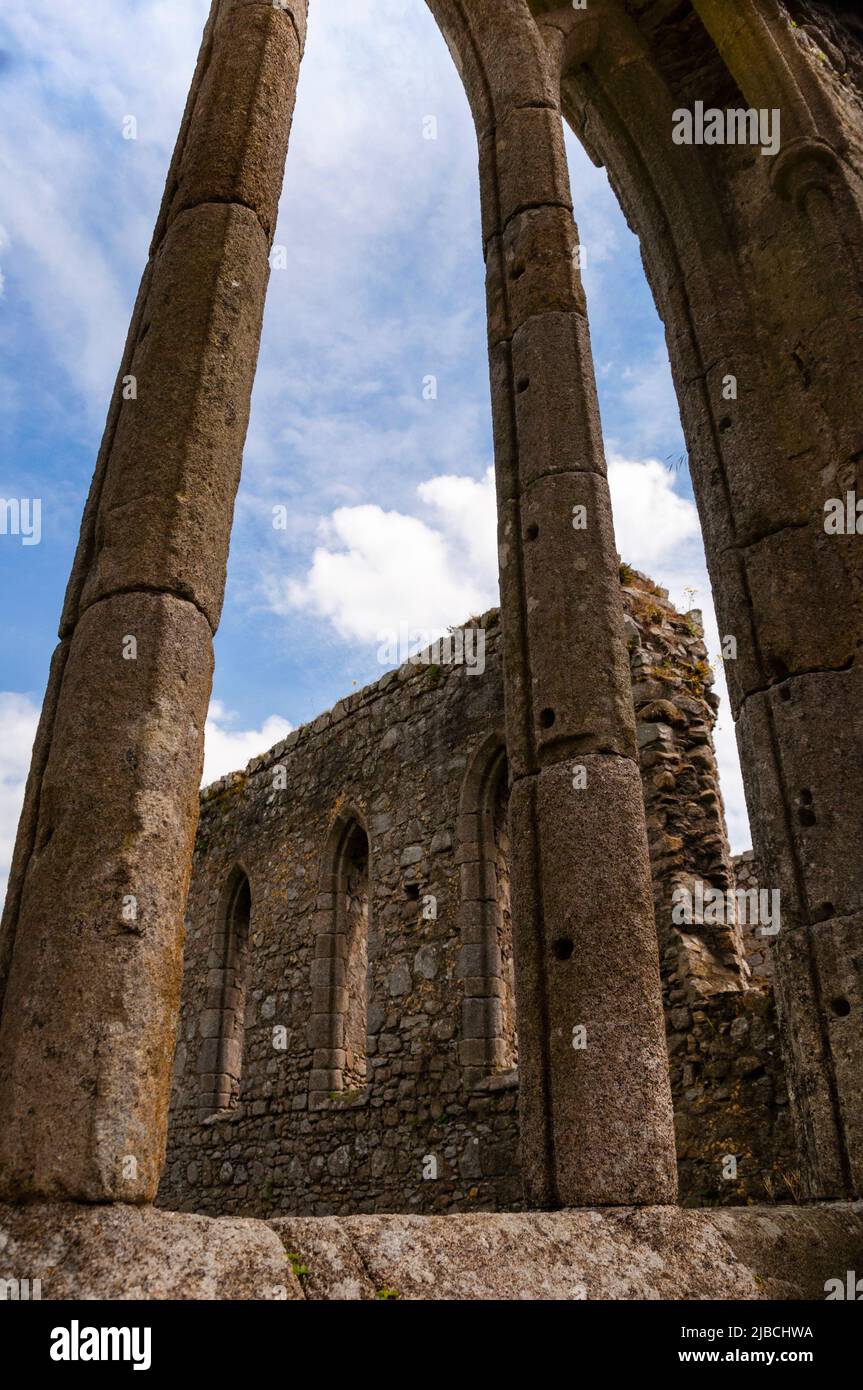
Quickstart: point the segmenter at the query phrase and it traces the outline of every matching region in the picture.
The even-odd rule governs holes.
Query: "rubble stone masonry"
[[[347,698],[246,767],[204,791],[187,915],[182,1015],[175,1062],[168,1156],[159,1202],[185,1210],[246,1214],[509,1209],[524,1205],[518,1155],[518,1077],[510,912],[500,626],[496,610],[477,621],[485,637],[485,668],[409,663]],[[697,611],[681,616],[649,579],[620,566],[660,946],[682,1200],[687,1205],[786,1196],[794,1178],[787,1104],[770,985],[750,979],[737,927],[674,925],[671,894],[698,881],[723,890],[734,886],[711,736],[717,702]]]

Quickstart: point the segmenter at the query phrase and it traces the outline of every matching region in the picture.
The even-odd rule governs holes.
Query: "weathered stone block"
[[[335,1014],[313,1015],[309,1021],[307,1032],[309,1046],[313,1048],[330,1049],[340,1048],[344,1046],[345,1022],[342,1016]]]
[[[523,500],[521,519],[525,538],[523,554],[534,744],[540,759],[549,760],[561,746],[588,753],[609,748],[628,758],[634,755],[634,719],[609,495],[606,480],[595,475],[571,474],[544,478],[533,483]],[[584,519],[584,530],[573,524]]]
[[[750,697],[745,703],[737,726],[742,762],[748,769],[748,797],[765,887],[780,889],[783,924],[790,926],[863,911],[863,862],[858,852],[858,823],[848,808],[863,802],[863,752],[857,733],[857,712],[863,703],[863,671],[852,670],[815,672],[783,682],[781,686]]]
[[[575,791],[567,766],[549,768],[513,787],[510,814],[513,855],[513,917],[516,970],[530,992],[518,991],[521,1092],[527,1096],[547,1088],[547,1111],[555,1153],[555,1180],[560,1201],[566,1206],[675,1199],[676,1181],[671,1102],[660,995],[657,950],[647,852],[640,820],[641,790],[636,764],[615,757],[587,757],[588,787]],[[545,1188],[549,1178],[533,1168],[545,1150],[541,1132],[537,1128],[522,1145],[522,1162],[532,1166],[524,1175],[529,1190]],[[536,872],[543,882],[542,915],[536,913],[531,886]],[[615,871],[621,863],[630,866],[624,877]],[[543,1124],[539,1106],[532,1125]],[[614,991],[604,987],[609,977],[615,980]]]
[[[523,7],[508,0],[503,5],[497,0],[474,0],[470,13],[471,43],[460,43],[457,61],[471,100],[479,130],[483,130],[479,108],[479,96],[492,95],[496,119],[501,121],[513,107],[526,105],[554,107],[559,103],[559,92],[552,72],[545,60],[544,41],[534,23],[526,23]],[[436,0],[432,0],[432,8],[446,34],[448,25]],[[481,75],[475,72],[471,60],[477,54],[481,62]],[[478,83],[482,87],[479,94],[474,89]]]
[[[307,34],[308,0],[223,0],[216,21],[216,29],[220,29],[225,19],[231,16],[235,11],[252,6],[264,5],[281,12],[294,27],[299,41],[301,52],[304,48]]]
[[[201,1044],[197,1056],[197,1066],[200,1074],[219,1076],[222,1071],[222,1049],[221,1034],[220,1029],[217,1033],[207,1036]]]
[[[309,1084],[310,1092],[320,1092],[327,1093],[341,1087],[341,1072],[331,1068],[324,1068],[314,1067],[309,1073]]]
[[[503,504],[519,496],[518,463],[518,445],[515,412],[515,398],[511,342],[503,341],[489,348],[489,367],[495,466],[495,484],[498,503],[498,518],[500,535],[500,511]],[[487,269],[487,281],[491,278],[497,284],[487,284],[488,300],[502,292],[501,276],[490,260]]]
[[[571,210],[572,204],[560,111],[556,106],[516,107],[498,121],[496,131],[480,137],[480,174],[483,214],[483,233],[485,244],[497,232],[503,232],[513,216],[524,210],[545,205],[558,205]],[[495,157],[497,182],[489,187]],[[494,156],[491,146],[494,139]]]
[[[317,958],[312,961],[311,968],[311,983],[313,990],[336,988],[340,989],[345,985],[347,977],[347,970],[346,961],[341,957],[334,958]],[[314,1011],[329,1012],[328,1008]]]
[[[494,872],[494,866],[486,863],[474,861],[461,866],[461,892],[463,901],[477,902],[494,899],[496,890]]]
[[[477,1068],[482,1075],[492,1067],[504,1065],[506,1061],[505,1044],[500,1038],[483,1037],[479,1038],[463,1038],[458,1045],[459,1064],[467,1068]]]
[[[574,472],[605,473],[605,462],[591,348],[586,318],[575,312],[532,317],[517,330],[511,343],[518,447],[518,465],[521,490],[526,490],[533,481],[550,475]]]
[[[586,299],[578,267],[579,246],[578,231],[569,207],[546,206],[528,209],[512,218],[503,233],[502,246],[509,290],[510,334],[514,333],[532,317],[557,312],[587,315]]]
[[[505,702],[506,744],[511,776],[519,776],[535,768],[534,732],[530,707],[530,676],[526,616],[522,602],[524,569],[521,540],[522,527],[520,502],[504,501],[498,498],[498,556],[501,605],[510,615],[502,635],[507,685],[507,696]]]
[[[825,1032],[824,1010],[826,1003],[816,972],[814,953],[814,931],[783,926],[772,947],[777,1001],[789,1076],[789,1092],[805,1189],[812,1196],[844,1193],[847,1179],[843,1154],[843,1139],[837,1119],[835,1086],[829,1034]]]
[[[380,1288],[397,1288],[402,1299],[547,1299],[584,1300],[823,1299],[825,1281],[837,1270],[859,1267],[863,1222],[860,1203],[803,1207],[694,1211],[665,1206],[609,1211],[536,1212],[425,1217],[402,1215],[278,1219],[270,1223],[291,1251],[300,1251],[311,1272],[307,1292],[315,1298],[377,1298]]]
[[[844,667],[852,662],[863,641],[863,552],[859,537],[825,535],[822,512],[808,526],[788,528],[759,541],[742,551],[748,586],[748,600],[754,615],[762,666],[771,681],[813,670]]]
[[[198,609],[166,594],[126,594],[96,605],[82,618],[70,646],[41,793],[35,846],[24,884],[0,1037],[0,1185],[8,1194],[50,1195],[87,1200],[145,1200],[154,1196],[164,1150],[168,1092],[181,976],[181,926],[191,860],[212,668],[211,631]],[[136,659],[124,659],[130,636],[136,641]]]
[[[502,968],[501,952],[496,941],[489,941],[480,945],[464,945],[459,952],[457,974],[461,979],[472,975],[499,976]]]
[[[226,7],[215,26],[209,57],[191,117],[184,152],[174,171],[176,186],[167,212],[170,220],[186,209],[206,203],[232,203],[247,207],[257,215],[269,242],[273,236],[284,172],[300,56],[300,44],[296,30],[288,15],[272,5],[257,4]]]
[[[814,962],[819,984],[819,997],[836,1086],[839,1118],[847,1157],[851,1193],[863,1195],[863,1090],[860,1079],[860,1029],[863,1016],[863,913],[853,916],[820,923],[810,929]]]
[[[503,1022],[503,1013],[499,1000],[495,998],[466,998],[462,1005],[462,1031],[464,1039],[479,1038],[496,1038],[500,1033]]]
[[[302,1300],[303,1292],[277,1235],[262,1222],[229,1218],[210,1218],[118,1204],[87,1206],[43,1203],[0,1207],[0,1279],[27,1277],[40,1280],[43,1300]]]
[[[586,302],[577,266],[577,231],[570,209],[555,206],[527,209],[511,219],[502,238],[494,238],[489,247],[487,259],[487,285],[489,342],[492,347],[509,338],[532,317],[545,314],[577,312],[586,316]]]
[[[33,747],[31,762],[7,885],[0,927],[0,1013],[2,1009],[4,992],[12,957],[22,888],[27,867],[36,839],[39,799],[44,768],[50,751],[51,737],[64,668],[69,648],[68,642],[60,642],[52,657],[47,687]]]
[[[209,204],[186,211],[174,222],[157,255],[145,315],[145,331],[138,341],[130,369],[137,382],[137,399],[125,400],[119,415],[99,503],[93,556],[81,598],[82,609],[116,591],[138,588],[172,592],[197,604],[215,630],[220,615],[234,498],[238,484],[268,273],[266,240],[254,213],[243,207]]]

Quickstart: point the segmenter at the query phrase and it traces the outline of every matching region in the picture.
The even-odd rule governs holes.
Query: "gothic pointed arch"
[[[240,1100],[244,1044],[244,1024],[252,898],[249,877],[240,864],[233,867],[226,880],[218,907],[210,952],[205,1007],[201,1021],[203,1038],[199,1055],[200,1107],[203,1116],[237,1108]]]
[[[371,858],[368,832],[364,817],[355,809],[342,809],[333,822],[322,857],[314,925],[315,933],[312,973],[312,1015],[309,1027],[309,1039],[313,1054],[310,1081],[310,1104],[320,1103],[332,1093],[359,1090],[367,1084],[367,1044],[369,980],[368,957]]]
[[[463,982],[459,1054],[468,1084],[490,1073],[514,1068],[518,1063],[510,883],[510,853],[507,818],[509,794],[505,740],[501,729],[484,739],[473,754],[462,784],[459,812],[460,909],[460,940],[459,975]]]
[[[782,900],[782,929],[775,948],[777,986],[798,1143],[810,1196],[837,1196],[862,1190],[863,1165],[854,1125],[860,1054],[844,1023],[824,1025],[854,949],[842,921],[863,910],[863,868],[849,847],[848,804],[863,802],[863,764],[856,749],[855,716],[863,690],[863,559],[852,525],[831,536],[824,512],[860,492],[863,422],[846,404],[863,390],[863,353],[856,326],[863,311],[863,204],[860,197],[860,45],[846,19],[813,0],[696,0],[670,8],[597,0],[580,10],[549,0],[530,0],[561,83],[562,111],[594,162],[604,165],[630,225],[639,237],[647,275],[665,329],[722,641],[732,638],[734,655],[725,665],[756,855]],[[720,133],[714,141],[686,125],[712,113]],[[744,117],[759,139],[741,139]],[[841,791],[829,767],[846,768]]]

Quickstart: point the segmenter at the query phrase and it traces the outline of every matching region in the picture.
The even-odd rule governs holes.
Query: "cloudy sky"
[[[404,623],[420,631],[439,631],[497,602],[492,458],[475,142],[467,105],[454,65],[422,0],[314,0],[276,240],[286,250],[287,269],[273,270],[234,531],[207,738],[206,781],[222,775],[380,673],[381,634]],[[208,5],[200,0],[2,0],[0,42],[0,496],[42,499],[41,541],[26,547],[20,537],[0,536],[0,899],[61,601],[107,407]],[[662,331],[631,236],[605,177],[568,138],[576,214],[587,251],[586,281],[620,553],[669,588],[675,602],[705,609],[711,658],[719,652],[700,539]],[[717,739],[733,848],[750,844],[733,732],[726,714]],[[276,506],[285,507],[286,529],[272,527]],[[430,114],[437,120],[437,140],[424,139]],[[436,400],[422,389],[429,376],[437,378]],[[123,136],[135,116],[137,139]]]

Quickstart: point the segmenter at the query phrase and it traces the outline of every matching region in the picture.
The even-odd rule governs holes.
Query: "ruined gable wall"
[[[748,922],[741,923],[741,935],[744,953],[753,983],[772,985],[774,976],[772,942],[760,932],[759,927]],[[748,893],[757,892],[762,889],[764,878],[761,867],[751,849],[734,857],[732,863],[737,889]]]
[[[622,567],[642,777],[644,784],[674,1110],[680,1202],[686,1205],[796,1197],[799,1187],[773,994],[753,982],[746,956],[752,933],[743,936],[732,918],[726,925],[674,925],[672,896],[679,887],[694,892],[697,882],[725,892],[737,886],[728,845],[711,732],[718,703],[697,613],[678,615],[661,590]]]
[[[500,722],[503,692],[493,627],[485,675],[469,676],[463,667],[403,668],[342,702],[247,769],[204,794],[187,923],[186,975],[172,1114],[172,1138],[162,1195],[165,1203],[209,1211],[299,1211],[318,1214],[375,1210],[438,1210],[512,1204],[520,1197],[515,1171],[515,1090],[484,1092],[465,1090],[459,1053],[462,952],[456,843],[460,787],[472,752]],[[341,1096],[317,1095],[313,1087],[312,978],[321,861],[334,818],[349,808],[365,823],[370,845],[368,1088]],[[252,945],[241,1106],[231,1119],[202,1125],[198,1112],[199,1025],[205,1010],[210,932],[224,880],[238,859],[249,874],[252,892]],[[423,1159],[429,1154],[437,1160],[438,1180],[423,1180]],[[273,766],[286,768],[286,789],[273,789]],[[436,898],[437,918],[423,918],[423,898]],[[273,1028],[286,1028],[285,1048],[273,1048]]]
[[[472,830],[459,815],[465,774],[504,726],[497,614],[486,617],[486,670],[473,676],[463,667],[402,667],[293,734],[266,755],[204,792],[187,919],[185,983],[175,1067],[169,1154],[160,1196],[162,1204],[200,1211],[338,1213],[379,1210],[446,1211],[518,1206],[522,1201],[517,1162],[517,1080],[509,1043],[503,1042],[500,1067],[478,1065],[486,1050],[482,1027],[487,1010],[507,1007],[509,971],[475,932],[477,894],[505,886],[500,861],[507,850],[498,807],[491,881],[473,885]],[[770,1163],[771,1121],[780,1087],[777,1057],[757,1030],[751,1043],[770,1090],[713,1074],[732,1056],[759,992],[749,990],[738,935],[722,928],[680,930],[671,923],[671,893],[697,876],[722,888],[732,881],[710,734],[716,702],[696,614],[681,617],[646,578],[621,567],[654,882],[684,1200],[740,1198],[741,1186],[717,1181],[718,1152],[746,1153],[747,1182]],[[364,823],[370,843],[368,1084],[345,1093],[322,1093],[315,1078],[316,934],[330,908],[321,904],[321,864],[334,820],[351,812]],[[200,1108],[203,1075],[212,1063],[218,999],[213,997],[214,933],[225,883],[238,862],[249,875],[252,897],[241,1102],[231,1115],[205,1121]],[[438,917],[423,915],[432,896]],[[433,1158],[437,1179],[423,1178]]]

